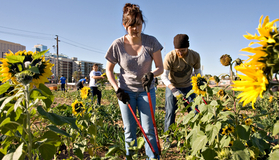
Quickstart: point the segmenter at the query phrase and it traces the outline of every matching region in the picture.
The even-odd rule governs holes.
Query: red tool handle
[[[128,106],[131,112],[137,123],[145,138],[151,149],[154,154],[155,156],[156,154],[156,153],[152,145],[144,131],[140,123],[137,118],[130,105],[127,101],[126,103]]]
[[[161,149],[160,145],[159,140],[157,129],[156,123],[153,110],[152,104],[151,97],[148,87],[144,88],[146,89],[148,97],[151,114],[152,120],[154,126],[154,130],[157,144],[159,152],[160,155],[161,153]]]

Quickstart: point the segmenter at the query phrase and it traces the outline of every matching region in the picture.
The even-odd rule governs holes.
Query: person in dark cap
[[[191,77],[193,70],[195,74],[201,73],[200,54],[190,49],[189,48],[189,39],[188,35],[184,34],[177,34],[174,38],[173,42],[175,49],[170,52],[166,55],[163,63],[164,71],[161,76],[162,82],[166,85],[165,98],[165,112],[166,110],[165,118],[165,122],[164,131],[167,132],[171,124],[175,123],[175,112],[177,109],[177,97],[180,95],[187,95],[188,92],[191,91],[192,87],[191,81]],[[186,99],[190,102],[195,98],[195,94],[193,94]],[[169,137],[167,137],[166,143],[164,147],[169,147],[170,143],[169,141]],[[190,107],[187,112],[191,111]],[[187,103],[184,104],[187,105]]]

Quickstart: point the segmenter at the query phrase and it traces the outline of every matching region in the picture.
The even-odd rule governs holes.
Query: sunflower
[[[248,45],[250,46],[256,43],[262,45],[262,47],[266,47],[268,44],[269,43],[274,43],[275,41],[272,36],[272,34],[273,32],[278,33],[276,25],[273,24],[278,21],[279,21],[279,19],[276,19],[270,22],[269,23],[269,18],[267,15],[264,19],[262,23],[263,15],[260,18],[258,28],[257,28],[259,35],[256,34],[254,35],[247,33],[249,35],[244,35],[245,38],[249,40],[257,40],[260,42],[252,42]]]
[[[193,90],[195,94],[196,93],[198,95],[203,94],[201,95],[205,95],[206,91],[207,83],[207,81],[204,77],[203,75],[202,78],[200,74],[196,75],[198,76],[193,76],[192,79]]]
[[[72,113],[75,115],[83,115],[85,111],[85,108],[82,102],[77,100],[76,99],[74,103],[72,103],[71,107],[72,105]]]
[[[249,118],[245,120],[245,124],[246,126],[250,126],[252,123],[252,119]]]
[[[81,98],[83,99],[87,99],[89,92],[90,88],[86,86],[84,87],[80,90]]]
[[[243,92],[239,94],[237,98],[241,98],[240,101],[240,102],[244,102],[243,105],[244,106],[249,103],[252,102],[252,106],[254,110],[254,104],[256,101],[258,96],[261,96],[259,97],[263,98],[263,92],[266,91],[266,88],[269,82],[262,70],[257,67],[249,65],[242,65],[240,66],[236,66],[235,69],[245,74],[246,75],[241,75],[237,73],[241,80],[239,81],[233,81],[232,89],[236,91],[241,91]]]
[[[229,134],[234,132],[234,127],[229,124],[230,125],[225,126],[223,129],[223,130],[222,134],[225,135],[229,135]]]
[[[226,126],[221,130],[223,130],[222,133],[224,135],[228,135],[229,134],[228,130],[228,126]]]
[[[18,84],[16,83],[20,83],[16,80],[15,74],[28,70],[32,72],[32,80],[30,84],[35,86],[38,87],[40,83],[44,83],[49,81],[46,79],[52,75],[51,69],[54,65],[45,60],[45,58],[41,56],[47,51],[40,52],[24,51],[19,51],[14,54],[14,53],[10,51],[10,53],[6,53],[6,58],[1,58],[0,60],[2,63],[0,66],[0,79],[1,79],[3,83],[11,79],[13,83]]]
[[[217,96],[220,97],[221,101],[222,99],[226,94],[226,92],[222,89],[221,89],[217,92]]]
[[[225,54],[220,57],[220,61],[223,66],[229,66],[231,64],[232,58],[229,56],[231,55]]]

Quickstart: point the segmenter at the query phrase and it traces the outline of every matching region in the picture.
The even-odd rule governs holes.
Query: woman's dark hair
[[[141,23],[139,22],[141,21],[144,25],[145,23],[145,22],[143,18],[142,11],[141,11],[139,6],[135,4],[128,3],[127,2],[123,8],[123,12],[122,23],[126,26],[133,26],[133,25]]]

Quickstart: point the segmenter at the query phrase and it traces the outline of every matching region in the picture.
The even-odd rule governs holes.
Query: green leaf
[[[76,123],[76,118],[66,117],[60,116],[54,113],[49,113],[44,110],[41,106],[38,106],[37,109],[38,113],[42,115],[44,117],[48,119],[54,124],[58,125],[69,124],[73,127],[71,128],[78,130],[78,126],[77,128],[75,121]]]
[[[196,153],[204,147],[205,147],[206,143],[208,142],[207,137],[202,131],[199,131],[195,140],[192,146],[192,150],[193,150],[191,154],[191,155],[195,155]]]
[[[208,113],[202,117],[201,120],[201,121],[205,123],[210,121],[213,116],[215,116],[211,113]]]
[[[214,142],[215,138],[217,135],[218,133],[219,135],[219,131],[221,127],[221,123],[219,122],[218,121],[216,125],[212,125],[208,124],[206,127],[205,132],[206,130],[207,139],[208,137],[209,145],[213,144],[211,143]]]
[[[274,151],[269,155],[269,157],[270,155],[269,160],[278,160],[279,158],[279,150],[278,149]]]
[[[28,69],[26,69],[34,73],[39,74],[40,74],[40,72],[38,68],[39,67],[32,66],[34,67],[32,67]]]
[[[143,137],[138,137],[137,140],[137,147],[139,151],[143,146],[144,146],[145,142]]]
[[[206,160],[214,160],[217,155],[217,154],[213,149],[209,148],[206,149],[206,150],[202,152],[203,158]]]
[[[233,160],[250,160],[250,155],[248,150],[246,149],[244,150],[238,150],[233,152],[232,157]]]
[[[1,127],[9,123],[10,123],[10,117],[7,117],[6,119],[1,122],[0,127]]]
[[[88,132],[93,135],[96,136],[97,134],[97,128],[95,124],[91,124],[88,129]]]
[[[218,106],[219,105],[217,101],[216,100],[212,100],[214,101],[211,101],[210,105],[214,106]]]
[[[39,85],[39,89],[42,91],[43,95],[47,97],[47,99],[43,100],[45,103],[47,108],[49,108],[54,100],[54,97],[50,89],[43,84],[42,83]]]
[[[126,151],[123,150],[119,147],[121,146],[116,145],[110,148],[109,149],[107,153],[106,152],[105,157],[113,156],[115,153],[119,151],[124,155],[126,154]]]
[[[0,108],[0,113],[1,113],[3,108],[4,108],[7,103],[8,103],[16,97],[16,95],[12,95],[12,96],[6,98],[2,104]]]
[[[262,152],[266,151],[264,150],[267,149],[269,148],[269,145],[263,140],[253,136],[251,139],[252,145],[256,147]]]
[[[45,54],[49,49],[47,50],[43,50],[45,51],[38,52],[32,56],[33,60],[33,61],[39,58]]]
[[[51,160],[56,152],[57,151],[57,147],[55,145],[47,144],[42,144],[39,148],[39,152],[41,153],[41,157],[45,160]]]
[[[16,113],[17,108],[20,107],[21,109],[22,105],[21,107],[21,102],[23,101],[24,97],[20,97],[16,102],[14,106],[14,110]]]
[[[274,125],[273,129],[273,133],[272,136],[274,136],[278,134],[279,132],[279,121],[277,121]]]
[[[53,131],[62,135],[64,135],[68,137],[72,137],[65,131],[60,129],[55,126],[47,126],[49,129]]]
[[[229,146],[230,140],[231,142],[231,137],[229,136],[223,136],[220,142],[220,147],[223,148]]]
[[[23,64],[17,64],[17,67],[20,73],[23,69],[22,66],[22,65]]]
[[[42,137],[43,138],[47,138],[49,142],[50,141],[60,141],[61,140],[60,136],[55,133],[56,132],[50,131],[46,131]]]
[[[182,124],[185,124],[183,125],[187,124],[188,124],[188,123],[191,119],[191,118],[195,116],[195,113],[194,112],[190,112],[190,113],[185,116],[184,116]]]
[[[250,135],[249,128],[249,126],[243,125],[238,125],[236,128],[237,133],[240,138],[246,140],[248,140]]]
[[[207,87],[207,93],[209,96],[213,96],[213,91],[211,87]]]
[[[83,154],[80,148],[75,148],[74,151],[74,155],[78,156],[80,159],[83,159]]]
[[[1,85],[0,86],[0,95],[4,94],[6,91],[7,93],[7,91],[10,87],[11,86],[9,82],[7,82]]]
[[[233,151],[235,151],[244,150],[245,148],[244,144],[239,140],[235,140],[232,147],[231,147]]]
[[[4,156],[2,160],[16,160],[20,159],[21,156],[23,151],[23,144],[25,143],[21,143],[17,148],[15,151],[15,152],[10,153]]]
[[[6,56],[7,60],[8,58],[9,63],[23,63],[23,62],[25,58],[25,56],[18,55],[15,55],[11,56]]]

